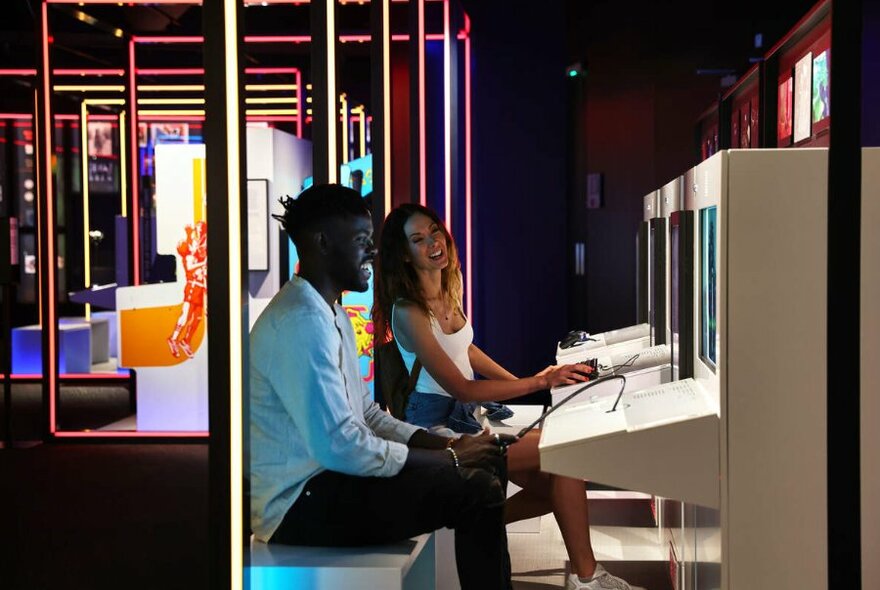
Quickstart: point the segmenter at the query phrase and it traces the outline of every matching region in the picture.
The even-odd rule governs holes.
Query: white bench
[[[252,590],[325,590],[350,589],[403,590],[435,590],[435,536],[431,533],[393,544],[358,547],[315,547],[268,544],[251,539],[250,561],[245,567],[245,588]]]

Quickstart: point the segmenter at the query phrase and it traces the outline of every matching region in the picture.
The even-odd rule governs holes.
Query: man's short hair
[[[321,184],[310,187],[302,192],[297,198],[283,197],[279,199],[285,210],[284,215],[272,215],[281,222],[283,228],[298,248],[303,242],[303,236],[307,233],[315,230],[327,219],[361,216],[370,216],[370,212],[363,199],[358,192],[338,184]]]

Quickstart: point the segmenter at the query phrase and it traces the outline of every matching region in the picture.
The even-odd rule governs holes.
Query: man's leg
[[[459,470],[443,467],[407,470],[392,478],[363,478],[326,471],[312,478],[270,541],[298,545],[339,546],[355,546],[393,542],[445,527],[456,529],[456,553],[459,576],[463,590],[476,589],[509,589],[510,573],[503,516],[503,491],[497,478],[482,470]]]

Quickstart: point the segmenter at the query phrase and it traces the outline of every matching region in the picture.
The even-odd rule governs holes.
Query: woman
[[[448,428],[461,432],[473,432],[476,421],[469,416],[474,403],[501,401],[557,386],[587,381],[590,367],[583,365],[552,366],[531,377],[517,378],[473,344],[473,330],[461,307],[461,273],[454,242],[436,213],[420,205],[405,204],[392,211],[384,222],[376,265],[374,325],[378,335],[394,337],[408,370],[412,370],[416,357],[423,367],[406,409],[406,420],[429,429]],[[508,523],[553,512],[559,525],[572,566],[566,587],[570,589],[632,588],[629,584],[605,571],[595,560],[591,546],[585,482],[541,472],[538,451],[539,433],[534,430],[509,448],[507,456],[509,479],[524,489],[506,501],[505,519]],[[476,381],[475,372],[485,378]]]

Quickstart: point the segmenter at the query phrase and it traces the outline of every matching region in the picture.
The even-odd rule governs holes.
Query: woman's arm
[[[471,344],[468,351],[468,354],[471,366],[476,373],[488,379],[503,380],[513,381],[517,379],[517,377],[502,367],[484,352],[475,345]]]
[[[396,330],[395,337],[406,350],[413,351],[424,367],[443,389],[459,400],[465,402],[502,401],[559,385],[586,381],[587,377],[579,372],[588,372],[590,368],[583,365],[567,365],[532,377],[510,380],[470,380],[464,376],[438,343],[431,329],[429,317],[416,306],[409,304],[396,304],[393,310]]]

